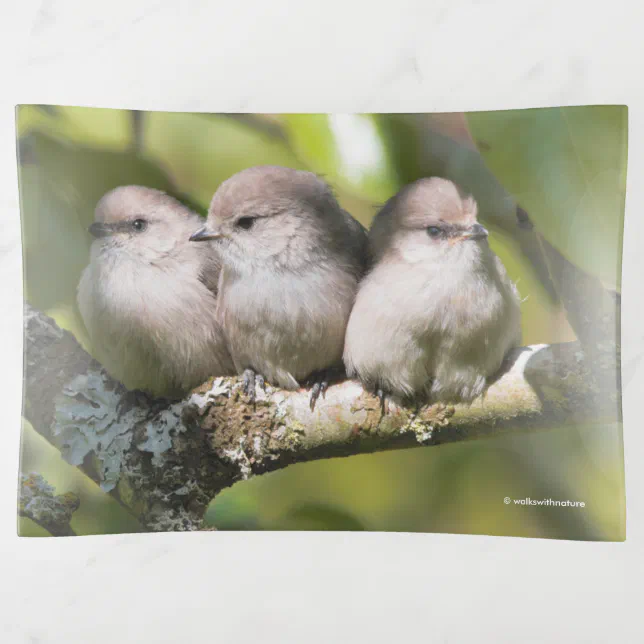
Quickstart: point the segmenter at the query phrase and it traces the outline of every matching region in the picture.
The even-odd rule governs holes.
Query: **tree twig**
[[[48,531],[53,536],[76,536],[70,525],[73,513],[80,507],[80,500],[78,496],[71,492],[59,495],[54,495],[54,488],[40,475],[33,472],[28,475],[22,474],[20,483],[19,500],[19,514],[30,519]]]

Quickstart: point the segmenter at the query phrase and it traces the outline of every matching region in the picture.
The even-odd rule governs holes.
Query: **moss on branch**
[[[382,416],[379,399],[363,390],[359,383],[348,380],[331,386],[311,413],[308,392],[258,388],[255,405],[248,403],[237,378],[212,378],[180,400],[154,400],[143,394],[127,391],[89,357],[69,333],[58,328],[51,319],[27,305],[25,320],[25,414],[37,431],[59,447],[67,460],[77,465],[128,508],[150,530],[199,530],[207,504],[219,491],[241,480],[302,461],[482,438],[509,432],[536,430],[614,418],[619,401],[616,389],[602,390],[596,369],[591,370],[579,343],[522,347],[509,355],[503,371],[482,397],[470,405],[436,405],[414,410],[391,401],[388,415]]]

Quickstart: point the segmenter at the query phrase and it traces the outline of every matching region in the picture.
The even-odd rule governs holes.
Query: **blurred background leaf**
[[[626,108],[570,108],[460,114],[323,115],[284,114],[192,114],[24,105],[17,112],[26,297],[75,334],[91,352],[75,303],[75,289],[88,257],[90,238],[86,230],[100,195],[119,185],[136,183],[167,190],[202,214],[219,184],[238,170],[257,164],[275,164],[317,171],[332,183],[342,205],[367,227],[380,205],[406,183],[430,174],[451,178],[477,198],[481,219],[491,228],[491,244],[522,293],[524,343],[550,343],[576,339],[544,273],[534,231],[520,224],[521,204],[539,231],[574,262],[599,274],[608,283],[618,275],[626,163]],[[234,486],[221,494],[208,510],[205,521],[221,530],[331,529],[453,532],[583,539],[623,539],[625,526],[622,433],[619,423],[572,430],[565,428],[535,434],[299,464]],[[21,457],[22,471],[38,471],[58,489],[78,493],[82,501],[71,525],[79,534],[137,531],[138,522],[76,469],[64,463],[58,452],[25,424]],[[504,496],[580,500],[588,505],[581,511],[503,505]],[[26,519],[20,519],[19,533],[38,536],[43,530]]]
[[[296,158],[283,142],[262,131],[252,127],[244,122],[222,116],[214,118],[205,115],[164,112],[145,113],[144,139],[144,153],[171,174],[181,190],[191,195],[201,204],[207,208],[216,187],[231,175],[249,166],[266,164],[285,165],[291,167],[301,167]]]
[[[626,176],[627,130],[627,108],[623,106],[583,106],[575,107],[472,113],[468,115],[468,121],[481,153],[490,169],[503,180],[503,184],[526,209],[542,234],[572,263],[601,279],[610,288],[619,290],[621,278],[621,257]]]
[[[87,348],[88,344],[82,322],[76,306],[76,288],[82,271],[88,260],[91,237],[86,230],[93,220],[94,207],[103,194],[116,186],[135,183],[173,192],[172,182],[158,167],[125,151],[93,148],[56,139],[37,130],[19,139],[21,212],[22,218],[25,289],[26,298],[35,306],[56,318],[60,325],[72,331]]]
[[[317,530],[352,531],[362,531],[366,528],[351,514],[334,507],[316,503],[300,504],[293,508],[275,522],[275,527],[280,530],[304,530],[313,531]],[[272,528],[269,524],[268,529]]]
[[[399,189],[400,185],[394,164],[380,130],[377,116],[366,114],[292,114],[283,116],[282,120],[288,141],[297,156],[304,161],[309,169],[324,176],[334,185],[352,192],[357,196],[376,203],[383,203]]]

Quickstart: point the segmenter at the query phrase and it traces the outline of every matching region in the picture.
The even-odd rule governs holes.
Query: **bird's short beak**
[[[484,227],[478,223],[473,225],[461,235],[461,238],[465,240],[477,240],[484,239],[488,237],[488,230]]]
[[[88,230],[93,237],[98,238],[102,238],[111,235],[113,232],[112,228],[107,224],[95,222],[89,226]]]
[[[189,239],[191,241],[205,241],[223,238],[225,236],[219,232],[213,231],[204,226],[204,227],[195,232]]]

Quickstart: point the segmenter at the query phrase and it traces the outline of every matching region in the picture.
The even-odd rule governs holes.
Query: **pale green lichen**
[[[175,496],[185,497],[195,492],[199,491],[200,487],[196,480],[192,479],[184,480],[183,478],[185,474],[181,467],[176,466],[169,470],[165,470],[163,478],[163,487],[156,487],[150,490],[148,496],[149,499],[157,499],[161,501],[166,505],[173,502]],[[179,482],[178,487],[171,487]]]
[[[19,501],[19,513],[41,524],[68,524],[71,519],[73,512],[80,506],[80,498],[75,494],[70,492],[56,496],[54,492],[54,487],[47,482],[42,475],[33,472],[28,475],[21,474],[21,483]]]
[[[226,460],[237,466],[242,479],[246,480],[251,477],[252,472],[251,463],[249,458],[244,449],[244,436],[239,439],[239,444],[237,448],[223,450],[223,454]]]
[[[401,430],[401,433],[414,432],[416,439],[420,444],[425,444],[431,441],[434,435],[435,429],[434,424],[420,420],[416,417],[411,421],[409,425]]]
[[[122,408],[123,396],[128,393],[120,386],[115,386],[104,371],[91,371],[86,374],[76,376],[55,400],[55,412],[52,433],[58,438],[64,458],[73,465],[81,465],[88,455],[92,454],[102,489],[109,492],[116,487],[124,467],[124,456],[132,445],[133,429],[144,422],[145,440],[136,446],[139,450],[152,453],[152,464],[160,468],[164,462],[163,454],[172,448],[173,439],[177,434],[187,431],[182,419],[183,403],[177,403],[162,410],[149,421],[150,407],[143,405],[135,405],[126,410]],[[216,383],[208,395],[220,395],[221,383]]]
[[[171,449],[173,437],[180,433],[185,432],[186,428],[181,419],[181,414],[184,403],[177,403],[163,410],[152,420],[145,424],[146,440],[136,446],[142,451],[153,453],[152,464],[160,468],[164,462],[163,453]]]
[[[283,393],[279,392],[272,395],[271,399],[275,409],[274,416],[275,421],[281,421],[287,417],[288,411],[287,397]]]
[[[292,451],[296,451],[302,444],[306,431],[305,427],[298,421],[291,419],[285,427],[284,433],[281,439],[286,448]]]
[[[81,465],[88,454],[93,452],[95,456],[102,489],[109,491],[116,487],[123,464],[123,456],[130,447],[132,439],[132,428],[146,418],[147,410],[135,406],[123,413],[119,413],[118,408],[124,391],[113,388],[107,375],[101,371],[90,371],[86,374],[77,375],[54,400],[55,409],[52,433],[59,441],[63,457],[72,465]]]
[[[447,405],[439,403],[424,410],[414,415],[406,426],[401,429],[401,433],[414,432],[416,439],[420,444],[428,444],[434,440],[438,431],[442,428],[446,427],[450,424],[450,420],[455,413],[455,407],[451,405]]]
[[[202,411],[211,404],[218,404],[217,398],[222,396],[229,397],[231,392],[233,389],[230,379],[219,377],[213,379],[210,387],[204,394],[196,392],[192,394],[187,402],[196,406],[200,412]]]
[[[171,509],[152,508],[146,523],[151,530],[159,532],[194,531],[200,529],[202,522],[201,518],[195,516],[183,507],[179,506]]]

